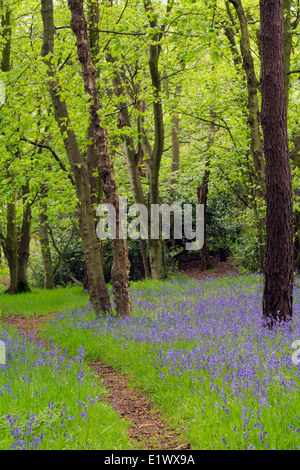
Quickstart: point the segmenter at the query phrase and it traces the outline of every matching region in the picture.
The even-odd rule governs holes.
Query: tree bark
[[[126,241],[120,237],[121,233],[119,221],[120,217],[119,196],[114,171],[113,164],[110,156],[108,144],[108,137],[106,129],[102,127],[99,112],[101,109],[99,95],[96,84],[95,75],[95,70],[92,58],[91,50],[87,32],[87,25],[84,13],[82,0],[68,0],[68,4],[71,12],[71,27],[77,39],[77,52],[82,70],[85,90],[87,94],[91,96],[90,116],[91,124],[91,132],[98,162],[98,170],[102,181],[105,198],[105,202],[112,205],[115,209],[116,213],[116,238],[112,239],[113,259],[113,264],[111,273],[111,277],[115,308],[118,315],[126,316],[131,314],[131,310],[129,276],[130,265],[128,255],[128,249]]]
[[[31,205],[26,199],[29,194],[29,187],[28,183],[22,187],[23,214],[20,238],[18,241],[18,278],[17,287],[18,293],[31,291],[28,281],[27,276],[27,272],[30,253],[31,226],[31,220],[32,216],[31,211]]]
[[[17,235],[16,212],[16,205],[15,201],[7,204],[7,233],[5,247],[6,245],[6,255],[9,267],[10,277],[10,284],[7,293],[17,293],[18,275],[18,263],[17,240]]]
[[[292,187],[288,143],[286,105],[285,82],[284,44],[283,0],[261,0],[260,4],[261,18],[261,35],[262,57],[261,81],[262,99],[262,120],[266,166],[267,233],[267,244],[264,274],[265,280],[263,299],[263,314],[266,321],[271,328],[274,324],[275,320],[286,321],[292,317],[293,291],[293,220]]]
[[[283,6],[285,18],[284,21],[284,53],[285,75],[285,95],[287,114],[288,112],[289,102],[290,80],[291,61],[292,41],[293,37],[291,31],[292,27],[291,18],[291,10],[292,0],[283,0]]]
[[[66,101],[61,99],[60,92],[61,87],[55,75],[50,54],[52,55],[54,50],[54,31],[53,8],[53,0],[42,0],[42,15],[44,30],[42,56],[48,68],[49,81],[48,86],[54,109],[54,115],[60,131],[75,183],[77,197],[79,202],[78,209],[78,217],[83,248],[87,269],[89,295],[94,309],[97,316],[106,311],[111,309],[111,304],[109,294],[105,282],[100,254],[99,245],[95,229],[94,217],[91,200],[90,184],[87,165],[80,152],[78,142],[69,117]]]
[[[47,210],[47,204],[44,203],[41,207],[41,210],[39,214],[39,236],[40,240],[44,271],[44,289],[48,289],[50,290],[54,288],[53,271],[51,252],[49,241],[47,226],[48,221]]]
[[[96,210],[97,206],[103,202],[103,192],[101,179],[99,174],[97,175],[98,162],[94,144],[92,142],[88,147],[88,160],[87,158],[89,176],[91,191],[91,200],[95,215],[95,225],[97,225]],[[97,29],[99,25],[99,0],[88,0],[88,15],[89,35],[89,39],[93,63],[96,67],[98,61],[97,56],[100,52],[99,37],[99,33]],[[88,131],[88,138],[93,142],[93,126],[91,122]],[[94,74],[99,77],[98,70]]]
[[[8,262],[10,274],[10,285],[7,292],[12,293],[17,293],[17,271],[18,267],[17,262],[17,236],[16,213],[16,204],[15,200],[7,204],[7,229],[6,238],[2,240],[6,257]],[[11,44],[12,40],[11,19],[11,12],[8,7],[3,13],[1,22],[2,26],[2,36],[4,44],[3,47],[1,61],[1,68],[2,72],[9,72],[11,69]],[[1,7],[4,5],[1,1]]]

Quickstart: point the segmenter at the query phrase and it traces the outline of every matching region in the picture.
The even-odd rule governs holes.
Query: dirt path
[[[185,255],[179,258],[178,269],[179,273],[191,278],[199,280],[211,278],[219,278],[223,277],[227,275],[232,275],[237,276],[241,274],[239,270],[236,265],[235,261],[230,257],[224,262],[220,262],[219,257],[215,256],[209,258],[209,269],[203,271],[201,267],[201,262],[198,254],[189,255]]]
[[[126,418],[132,422],[129,431],[129,436],[135,450],[187,450],[191,448],[186,440],[182,438],[179,431],[171,428],[163,418],[161,412],[155,409],[149,398],[137,388],[129,388],[130,379],[124,374],[98,360],[88,364],[98,375],[101,382],[105,387],[108,393],[104,401],[112,405],[122,418]],[[43,323],[52,319],[56,314],[51,314],[46,316],[37,316],[29,318],[13,316],[1,319],[4,323],[12,325],[18,328],[19,332],[23,332],[27,337],[35,331],[36,340],[42,341],[46,347],[46,344],[41,335],[39,328]]]

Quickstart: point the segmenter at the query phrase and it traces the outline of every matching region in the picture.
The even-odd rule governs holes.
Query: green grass
[[[122,420],[113,407],[105,404],[102,400],[106,392],[96,376],[79,360],[70,360],[61,352],[53,350],[47,351],[25,340],[11,328],[0,326],[1,337],[9,344],[9,359],[6,366],[0,365],[0,450],[16,449],[63,450],[80,450],[89,449],[94,450],[130,449],[130,444],[128,438],[128,422]]]
[[[50,313],[56,313],[64,311],[73,310],[85,306],[88,300],[88,295],[79,287],[68,287],[64,288],[59,288],[51,290],[33,289],[31,293],[14,294],[0,293],[0,316],[17,315],[21,315],[25,317],[30,317],[38,315],[46,315]]]

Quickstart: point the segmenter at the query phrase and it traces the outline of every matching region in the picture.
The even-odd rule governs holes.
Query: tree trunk
[[[161,38],[161,33],[155,33],[152,39],[152,42],[149,47],[150,52],[149,57],[149,67],[154,94],[153,109],[154,118],[155,136],[154,147],[149,161],[150,169],[149,192],[150,213],[152,221],[152,206],[159,204],[159,172],[164,146],[164,128],[163,111],[161,97],[161,78],[159,70],[159,59],[161,51],[161,47],[159,42]],[[168,277],[167,267],[165,263],[164,253],[162,239],[152,239],[150,234],[149,245],[150,261],[152,278],[157,280],[164,279]],[[150,0],[144,0],[144,7],[149,16],[149,21],[152,28],[157,27],[157,21],[151,17],[153,11]]]
[[[140,204],[146,207],[146,203],[141,182],[141,177],[139,167],[142,151],[140,144],[137,153],[135,150],[135,145],[133,137],[126,133],[123,139],[127,164],[131,192],[133,196],[135,204]],[[120,128],[131,128],[131,121],[128,109],[127,103],[124,102],[124,91],[120,75],[116,67],[114,67],[113,82],[115,93],[118,99],[119,116],[118,117],[118,124]],[[146,278],[150,277],[148,262],[142,239],[139,239],[141,250],[145,274]],[[106,55],[106,61],[114,65],[116,61],[109,52]],[[148,226],[144,227],[143,228],[145,234],[148,230]],[[141,130],[139,124],[139,135],[141,138]]]
[[[284,54],[285,76],[285,95],[287,114],[288,112],[289,101],[290,81],[291,60],[292,42],[292,38],[293,38],[291,30],[292,30],[291,17],[291,10],[292,0],[283,0],[283,6],[285,19],[284,20]]]
[[[260,4],[261,18],[261,35],[262,57],[261,83],[262,97],[262,120],[266,166],[267,233],[267,243],[264,275],[265,281],[263,299],[263,315],[269,326],[273,326],[275,320],[286,321],[292,317],[293,289],[293,211],[291,174],[289,157],[286,110],[284,49],[283,0],[261,0]]]
[[[23,216],[21,229],[20,238],[18,242],[18,278],[17,287],[18,293],[31,291],[27,278],[27,272],[30,253],[31,226],[31,205],[25,200],[29,193],[29,186],[27,182],[27,185],[22,187],[23,212]]]
[[[17,236],[16,213],[16,202],[12,202],[7,204],[7,224],[6,249],[6,255],[9,267],[10,277],[10,284],[7,293],[17,293],[18,275],[18,263],[17,240]]]
[[[98,160],[94,144],[92,142],[88,147],[88,156],[87,160],[91,192],[91,196],[92,206],[95,213],[95,226],[97,225],[96,210],[98,205],[103,202],[103,192],[101,179],[99,173],[97,176]],[[99,25],[99,0],[88,0],[88,14],[89,36],[90,48],[94,65],[97,65],[97,56],[100,52],[99,39],[99,33],[97,29]],[[93,126],[91,122],[88,129],[88,138],[93,140]],[[95,72],[98,79],[99,75],[99,72]]]
[[[265,197],[265,169],[263,148],[260,127],[260,114],[258,96],[259,81],[257,80],[253,58],[250,43],[250,37],[248,28],[248,24],[241,0],[229,0],[233,5],[236,11],[239,20],[241,35],[240,46],[243,62],[243,66],[247,80],[248,103],[249,115],[249,122],[251,137],[251,152],[255,169],[257,182],[261,186],[257,190],[258,195]]]
[[[87,165],[80,152],[78,142],[71,123],[67,107],[66,101],[61,99],[61,90],[60,83],[55,78],[55,73],[52,67],[51,59],[47,59],[48,53],[53,54],[54,48],[53,0],[42,0],[42,16],[44,29],[44,33],[42,54],[44,61],[48,67],[49,83],[48,81],[49,90],[53,105],[55,118],[59,128],[75,182],[77,198],[79,202],[78,209],[78,216],[83,249],[87,268],[89,296],[94,309],[97,316],[111,308],[110,297],[105,282],[100,254],[99,245],[95,229],[94,216],[91,201],[90,185]]]
[[[120,210],[119,203],[119,196],[112,162],[109,152],[107,131],[101,125],[99,113],[101,109],[99,96],[96,84],[95,75],[95,70],[92,58],[90,44],[88,40],[87,29],[87,25],[81,0],[68,0],[68,4],[71,12],[71,26],[77,40],[77,51],[79,60],[81,65],[84,83],[86,93],[90,95],[92,99],[90,108],[91,132],[98,161],[98,170],[102,181],[105,198],[105,202],[112,205],[115,209],[116,213],[116,238],[112,240],[113,258],[113,264],[111,273],[111,277],[115,308],[118,315],[131,315],[131,307],[129,291],[130,287],[129,282],[129,273],[130,265],[128,257],[128,249],[126,241],[120,237],[121,233],[119,221]]]
[[[70,268],[67,260],[63,253],[58,247],[54,238],[53,232],[50,226],[48,224],[47,228],[49,232],[52,242],[54,248],[65,266],[65,267],[70,278],[73,283],[81,287],[82,286],[81,282],[76,279],[73,275]]]
[[[209,259],[206,240],[207,236],[206,220],[207,210],[208,189],[210,176],[210,152],[212,144],[213,144],[214,136],[216,132],[216,128],[214,123],[215,117],[215,112],[211,109],[210,114],[211,121],[209,135],[207,146],[205,167],[201,184],[197,191],[198,199],[198,204],[204,204],[204,223],[205,221],[204,230],[204,244],[200,251],[200,257],[202,264],[204,270],[208,269],[209,265]]]
[[[47,226],[48,219],[47,212],[47,204],[43,204],[40,211],[39,216],[39,232],[41,248],[43,262],[44,272],[44,289],[54,289],[53,270],[51,251],[49,241]]]
[[[8,262],[10,274],[10,285],[7,292],[12,293],[17,293],[17,271],[18,267],[17,262],[17,236],[16,213],[16,203],[14,201],[7,204],[7,231],[6,238],[2,240],[6,257]],[[2,33],[3,45],[1,61],[1,68],[2,72],[9,72],[11,69],[11,44],[12,40],[11,17],[11,11],[8,6],[2,13]],[[1,7],[3,7],[3,3],[1,1]]]
[[[209,166],[210,162],[209,154],[206,158],[205,167],[201,184],[198,188],[197,192],[198,200],[198,204],[204,205],[204,223],[205,221],[204,230],[204,242],[203,246],[200,251],[201,267],[204,270],[208,269],[209,265],[209,259],[207,245],[206,240],[207,238],[206,233],[207,235],[206,220],[207,208],[208,188],[210,172]]]

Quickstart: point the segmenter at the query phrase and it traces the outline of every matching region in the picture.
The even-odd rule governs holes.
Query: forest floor
[[[190,450],[190,445],[181,434],[180,430],[172,428],[166,421],[160,411],[156,409],[146,394],[136,388],[132,388],[130,384],[131,379],[124,374],[99,360],[87,364],[98,376],[107,391],[105,401],[116,409],[122,418],[126,418],[131,424],[129,434],[134,450]],[[210,258],[210,268],[205,271],[201,271],[200,261],[198,257],[189,256],[179,259],[179,273],[193,279],[219,278],[229,274],[236,275],[240,274],[234,263],[234,259],[228,258],[226,262],[220,262],[217,257]],[[35,332],[35,341],[41,341],[46,348],[48,343],[43,339],[40,329],[42,324],[54,318],[55,314],[41,316],[25,317],[13,315],[0,319],[5,323],[9,324],[17,328],[20,333],[24,333],[27,337]]]
[[[190,449],[190,445],[181,435],[180,430],[172,428],[163,417],[161,412],[155,408],[150,399],[140,390],[130,385],[130,378],[123,373],[106,364],[99,360],[87,364],[98,376],[108,393],[104,399],[104,401],[114,407],[120,415],[120,417],[130,421],[129,436],[132,445],[135,450],[186,450]],[[49,315],[29,317],[12,316],[0,319],[5,323],[17,328],[20,333],[24,333],[27,337],[33,333],[36,341],[42,341],[44,346],[47,347],[47,342],[43,339],[40,329],[42,324],[54,318],[55,314],[49,314]]]
[[[186,254],[178,258],[178,269],[179,273],[185,275],[189,278],[193,278],[199,280],[211,278],[218,278],[223,277],[227,275],[232,275],[236,276],[241,274],[238,268],[237,268],[235,260],[229,256],[225,262],[221,262],[218,256],[209,257],[209,265],[208,269],[204,270],[201,267],[201,262],[198,255],[186,255]]]

